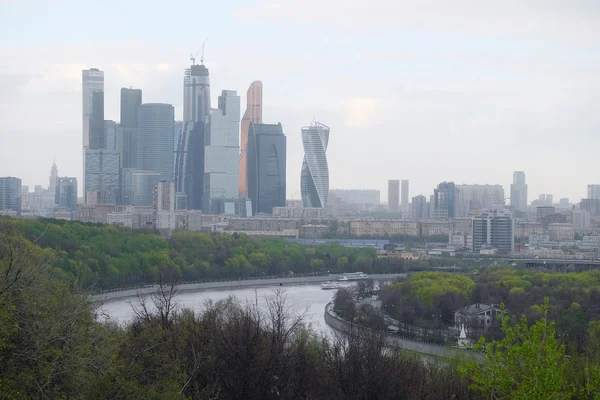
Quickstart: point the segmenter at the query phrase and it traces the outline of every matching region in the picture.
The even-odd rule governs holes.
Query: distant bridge
[[[514,258],[509,260],[511,264],[515,263],[520,266],[524,266],[529,268],[534,267],[567,267],[572,265],[575,267],[580,267],[577,269],[585,269],[600,268],[600,259],[578,259],[556,258]]]

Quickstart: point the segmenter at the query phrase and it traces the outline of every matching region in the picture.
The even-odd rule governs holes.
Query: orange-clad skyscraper
[[[240,151],[239,176],[239,197],[248,197],[248,184],[246,170],[247,159],[248,133],[250,123],[258,124],[262,124],[262,101],[263,89],[261,81],[254,81],[251,84],[247,92],[247,105],[246,110],[241,121]]]

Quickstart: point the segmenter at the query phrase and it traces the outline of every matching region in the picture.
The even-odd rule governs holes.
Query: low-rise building
[[[324,237],[328,233],[330,229],[328,225],[309,224],[301,226],[299,234],[301,238],[310,238],[319,239]]]
[[[538,234],[543,234],[544,232],[543,224],[536,222],[525,222],[519,221],[514,224],[515,231],[514,236],[516,237],[523,238]]]
[[[475,303],[456,311],[454,315],[455,328],[460,330],[463,325],[468,333],[471,332],[481,331],[489,327],[498,314],[502,312],[501,308],[496,304],[491,304]]]
[[[321,219],[327,217],[327,213],[326,209],[322,208],[310,208],[288,207],[274,207],[272,214],[275,217],[287,218],[300,219],[306,219],[310,220]]]
[[[351,236],[375,236],[380,237],[388,235],[400,235],[419,236],[418,221],[395,220],[359,219],[361,220],[353,220],[349,222]]]
[[[552,240],[558,241],[565,240],[573,240],[575,233],[575,228],[573,224],[561,223],[552,223],[548,225],[548,232]]]
[[[267,217],[255,217],[251,218],[232,218],[228,220],[228,230],[231,231],[244,232],[248,231],[261,232],[266,232],[270,231],[273,232],[282,231],[286,229],[294,229],[299,230],[300,220],[283,218]]]
[[[454,230],[454,224],[452,220],[425,220],[421,222],[421,232],[422,236],[446,235],[450,236]]]

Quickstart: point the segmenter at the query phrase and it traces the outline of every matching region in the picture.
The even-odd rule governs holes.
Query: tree
[[[529,400],[564,399],[569,398],[574,394],[565,379],[565,373],[568,366],[565,356],[565,347],[559,344],[555,336],[554,322],[547,321],[548,305],[547,297],[543,305],[544,317],[529,328],[524,315],[518,324],[510,326],[510,318],[502,313],[502,329],[505,335],[503,339],[485,345],[485,338],[481,338],[476,348],[485,350],[485,362],[481,364],[474,361],[467,364],[462,370],[464,375],[469,377],[472,381],[471,388],[480,392],[490,399],[516,399]]]
[[[334,310],[341,316],[350,320],[352,320],[356,315],[356,308],[354,300],[352,294],[347,288],[341,288],[337,290],[334,301]]]

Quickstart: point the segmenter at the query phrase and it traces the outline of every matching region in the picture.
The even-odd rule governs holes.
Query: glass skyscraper
[[[91,139],[92,132],[90,132],[92,123],[91,122],[93,119],[97,124],[100,120],[100,116],[102,121],[100,129],[103,131],[104,111],[103,112],[104,96],[104,72],[92,67],[91,69],[82,71],[82,119],[83,145],[84,149],[97,146],[100,139],[97,134],[94,140]],[[101,107],[101,116],[98,114]],[[92,145],[93,141],[97,142]]]
[[[248,186],[246,169],[247,165],[247,152],[249,129],[251,123],[258,124],[262,124],[262,99],[263,89],[261,81],[253,81],[247,92],[247,103],[245,112],[241,121],[240,142],[240,160],[239,183],[239,197],[248,197]]]
[[[172,150],[174,122],[174,109],[171,104],[155,103],[142,104],[139,108],[138,125],[138,150],[137,159],[138,169],[159,172],[163,179],[171,179],[173,175],[174,155]]]
[[[184,98],[183,121],[175,156],[175,168],[174,175],[177,192],[183,192],[187,194],[188,202],[188,209],[202,210],[204,200],[205,150],[205,123],[210,111],[210,95],[209,70],[203,65],[193,64],[190,68],[185,70],[184,83]]]
[[[255,124],[251,122],[249,126],[248,133],[246,167],[248,196],[252,201],[253,213],[272,213],[273,207],[285,207],[286,193],[286,137],[283,132],[281,124]]]
[[[327,200],[329,189],[329,173],[326,152],[328,144],[330,129],[326,125],[316,122],[310,126],[302,128],[302,138],[305,155],[303,161],[301,172],[301,189],[302,199],[304,207],[326,208],[327,204]]]
[[[235,91],[223,90],[219,99],[219,108],[211,110],[206,124],[205,151],[205,161],[204,194],[205,198],[204,207],[208,206],[211,199],[233,199],[238,197],[239,151],[240,111],[240,98]]]

